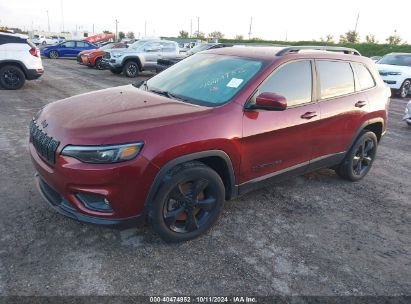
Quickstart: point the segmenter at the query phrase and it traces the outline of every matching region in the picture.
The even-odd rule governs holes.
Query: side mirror
[[[248,109],[258,109],[272,111],[282,111],[286,110],[287,106],[287,102],[285,97],[274,93],[268,92],[264,92],[257,96],[255,104],[250,105]]]

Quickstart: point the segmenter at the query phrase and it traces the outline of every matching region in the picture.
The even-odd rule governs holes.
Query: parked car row
[[[51,45],[60,43],[65,41],[66,40],[65,37],[57,36],[47,36],[47,37],[43,35],[34,35],[32,41],[34,44],[39,45]]]

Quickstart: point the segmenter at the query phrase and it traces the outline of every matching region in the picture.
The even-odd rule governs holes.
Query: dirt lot
[[[364,295],[411,295],[411,128],[401,121],[406,100],[392,99],[389,129],[379,148],[378,157],[369,175],[360,183],[352,183],[341,180],[330,170],[324,170],[256,191],[226,204],[224,212],[216,226],[206,235],[196,240],[178,245],[166,245],[148,227],[123,230],[95,226],[70,220],[49,209],[36,191],[33,181],[34,171],[27,152],[27,126],[33,114],[45,104],[68,96],[138,81],[77,65],[73,60],[44,60],[46,74],[39,80],[30,82],[20,91],[0,91],[0,295],[87,295],[91,294],[170,295]]]

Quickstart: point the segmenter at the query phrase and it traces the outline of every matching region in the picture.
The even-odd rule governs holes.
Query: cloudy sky
[[[218,30],[224,33],[228,39],[238,35],[248,36],[250,20],[253,16],[252,36],[272,40],[305,40],[318,39],[331,33],[336,40],[343,33],[354,28],[358,13],[360,13],[358,28],[363,40],[366,34],[374,34],[380,42],[396,31],[404,39],[411,43],[411,7],[408,0],[393,0],[382,4],[377,1],[363,0],[326,1],[322,0],[296,0],[292,1],[246,0],[151,0],[147,1],[131,0],[101,1],[83,0],[16,0],[12,1],[0,0],[0,26],[20,27],[27,30],[36,29],[47,30],[47,10],[50,18],[51,31],[60,31],[64,25],[65,31],[84,30],[92,31],[94,23],[95,32],[106,30],[115,31],[115,20],[119,19],[119,31],[133,31],[137,35],[144,36],[146,23],[147,36],[177,36],[180,29],[190,32],[191,21],[193,32],[197,30],[197,18],[200,17],[200,31],[207,33]]]

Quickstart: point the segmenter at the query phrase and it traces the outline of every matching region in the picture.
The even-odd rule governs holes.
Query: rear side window
[[[358,83],[359,88],[356,90],[362,91],[360,90],[365,90],[371,88],[375,86],[375,82],[374,79],[368,69],[362,64],[356,63],[352,63],[352,66],[357,77]]]
[[[84,42],[77,42],[77,47],[87,47],[90,45]]]
[[[347,62],[318,60],[316,63],[319,74],[321,90],[320,92],[321,96],[321,99],[325,99],[339,96],[355,92],[354,91],[354,77],[353,72],[349,63]]]
[[[312,77],[311,62],[306,60],[289,63],[281,67],[270,76],[266,80],[259,89],[256,95],[266,92],[271,92],[285,97],[287,101],[287,106],[294,106],[311,102],[312,100]]]
[[[27,43],[27,39],[22,38],[17,36],[7,35],[0,35],[0,45],[11,43]]]
[[[176,45],[173,43],[168,42],[164,42],[163,44],[162,42],[162,52],[175,52],[176,50]]]

